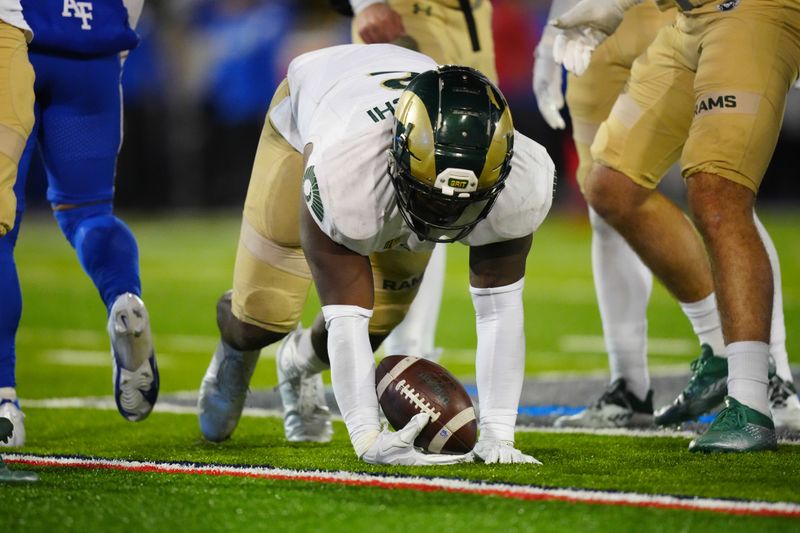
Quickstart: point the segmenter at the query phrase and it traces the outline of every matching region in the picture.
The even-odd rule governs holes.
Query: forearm
[[[525,280],[521,279],[515,283],[501,287],[485,288],[470,288],[476,315],[477,343],[476,366],[480,421],[480,438],[513,442],[517,412],[524,378],[525,354],[524,317],[522,295]]]
[[[375,368],[374,357],[368,337],[368,323],[373,311],[356,306],[344,305],[329,305],[321,307],[328,331],[328,351],[331,369],[331,379],[336,400],[342,414],[357,456],[361,457],[373,443],[380,432],[379,407],[375,386]]]
[[[380,3],[385,3],[384,0],[349,0],[352,9],[354,14],[358,14],[369,6],[373,4]]]

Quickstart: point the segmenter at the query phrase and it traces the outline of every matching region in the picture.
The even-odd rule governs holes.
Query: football
[[[437,453],[464,454],[472,450],[477,439],[477,421],[472,401],[462,384],[446,369],[437,363],[421,358],[402,355],[390,355],[381,360],[376,370],[376,388],[379,401],[385,417],[395,430],[402,429],[415,414],[427,413],[431,419],[414,442],[416,446],[428,452]]]

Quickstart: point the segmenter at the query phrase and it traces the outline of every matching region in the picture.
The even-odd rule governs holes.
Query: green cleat
[[[728,367],[726,358],[715,356],[709,344],[702,344],[701,349],[701,355],[690,364],[693,374],[684,390],[680,394],[670,405],[660,408],[655,414],[654,420],[657,425],[662,426],[678,425],[687,421],[694,420],[718,406],[723,400],[727,393],[727,381]]]
[[[11,482],[35,482],[39,479],[37,474],[27,471],[15,471],[9,470],[0,457],[0,483]],[[6,418],[0,418],[0,442],[8,442],[12,436],[13,430],[13,424]]]
[[[722,452],[773,451],[777,450],[777,441],[773,422],[769,417],[747,406],[728,396],[725,400],[726,407],[721,410],[714,421],[704,434],[691,441],[689,448],[689,452],[703,452],[707,453]]]

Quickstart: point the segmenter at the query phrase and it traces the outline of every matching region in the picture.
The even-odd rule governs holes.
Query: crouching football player
[[[417,465],[454,463],[475,459],[487,462],[531,463],[537,460],[514,447],[515,421],[524,374],[525,346],[522,295],[526,260],[534,233],[551,207],[554,166],[543,147],[514,131],[509,108],[501,92],[482,73],[464,66],[439,66],[425,55],[390,45],[346,45],[304,54],[290,64],[287,80],[276,90],[258,148],[244,210],[232,291],[220,299],[217,310],[221,340],[202,383],[199,401],[200,428],[207,439],[218,442],[229,437],[237,425],[260,349],[286,337],[278,352],[277,363],[286,438],[291,441],[326,441],[331,439],[330,414],[323,395],[320,372],[330,367],[334,392],[357,456],[368,463]],[[476,357],[480,436],[473,453],[465,456],[423,454],[412,443],[428,420],[419,414],[398,432],[381,431],[373,351],[404,316],[413,298],[435,243],[460,242],[470,247],[470,290],[475,310],[478,340]],[[309,331],[297,327],[312,280],[322,302],[322,315]]]

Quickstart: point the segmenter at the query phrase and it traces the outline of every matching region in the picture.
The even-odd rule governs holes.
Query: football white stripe
[[[389,385],[391,381],[395,379],[413,364],[420,360],[418,357],[407,356],[399,362],[390,370],[387,373],[380,381],[377,386],[377,394],[379,401],[384,392]]]
[[[441,451],[448,440],[461,428],[475,419],[475,412],[472,406],[461,411],[448,422],[437,434],[431,441],[428,448],[430,452],[437,453]]]

